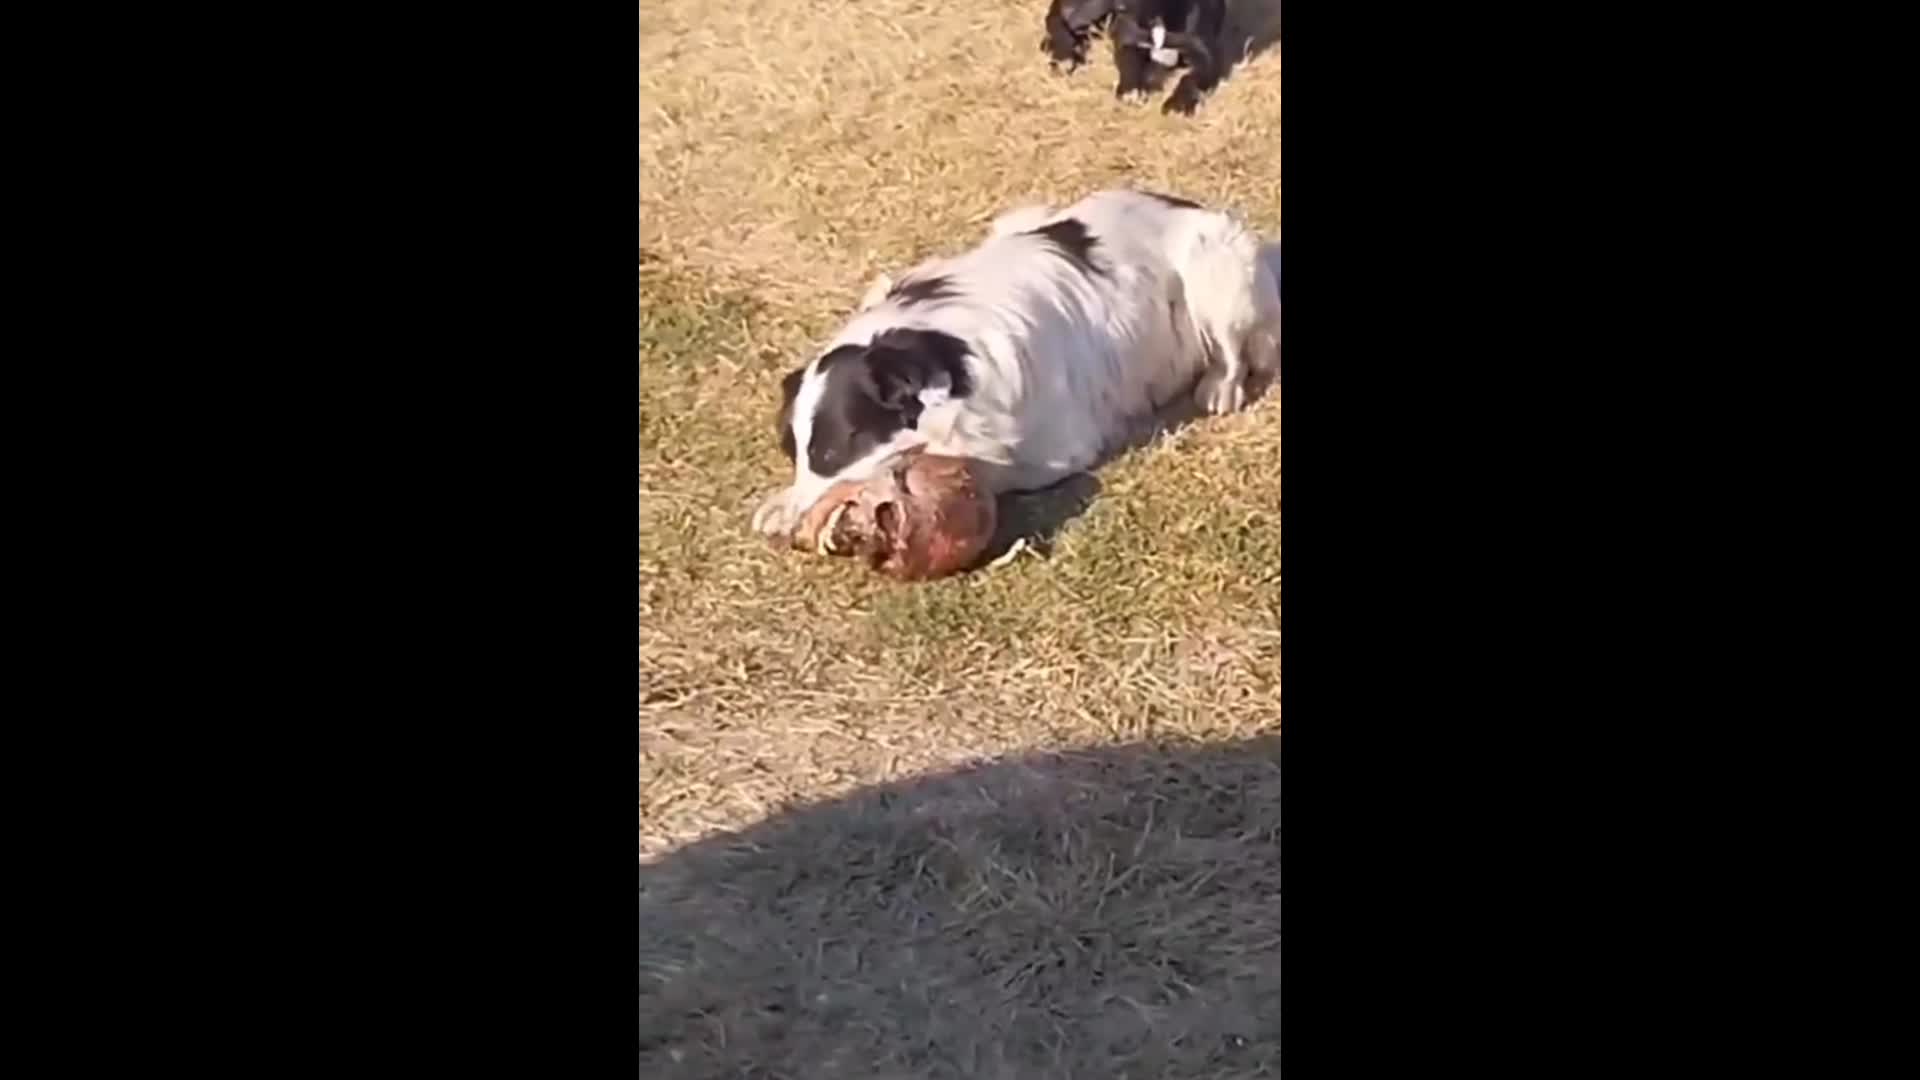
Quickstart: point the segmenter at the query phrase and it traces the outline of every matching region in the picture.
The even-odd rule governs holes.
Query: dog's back
[[[920,426],[934,451],[1009,465],[1039,462],[1063,475],[1092,465],[1129,420],[1158,407],[1192,384],[1207,356],[1184,316],[1183,286],[1172,255],[1191,247],[1215,214],[1190,219],[1180,206],[1129,191],[1102,192],[1059,211],[1030,206],[997,218],[986,241],[962,255],[926,261],[905,275],[884,298],[851,321],[828,348],[863,341],[887,327],[910,326],[954,334],[972,342],[971,360],[980,370],[966,398],[946,398],[929,410]]]

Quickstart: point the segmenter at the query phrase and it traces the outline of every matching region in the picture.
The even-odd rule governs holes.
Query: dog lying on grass
[[[756,530],[815,549],[824,527],[831,554],[837,533],[826,519],[879,473],[893,470],[913,503],[947,524],[911,531],[883,523],[885,498],[869,498],[862,531],[900,563],[948,571],[980,526],[979,499],[1046,488],[1092,466],[1123,443],[1139,421],[1186,392],[1207,412],[1228,413],[1244,407],[1249,375],[1277,373],[1280,361],[1280,289],[1256,236],[1233,216],[1173,196],[1109,189],[1063,209],[1023,207],[997,217],[984,241],[967,253],[924,261],[897,281],[883,277],[871,286],[859,310],[815,358],[785,376],[777,435],[796,469],[793,484],[767,497],[753,517]],[[948,555],[924,558],[920,546],[937,542]],[[941,459],[961,459],[965,469],[949,468]]]
[[[1104,25],[1113,46],[1113,57],[1118,73],[1115,96],[1146,96],[1149,66],[1185,67],[1188,71],[1162,106],[1163,112],[1191,115],[1205,95],[1213,90],[1222,76],[1226,0],[1052,0],[1045,18],[1046,35],[1041,45],[1057,69],[1064,64],[1068,73],[1085,62],[1094,30]]]

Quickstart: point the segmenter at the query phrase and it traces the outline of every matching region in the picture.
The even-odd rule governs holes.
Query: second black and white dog
[[[1264,261],[1260,239],[1232,215],[1170,196],[1110,189],[1059,210],[1028,206],[1000,215],[981,244],[962,255],[926,261],[900,278],[876,280],[856,314],[813,360],[785,376],[778,430],[782,446],[795,465],[794,483],[766,499],[754,516],[754,527],[769,535],[785,535],[834,482],[864,479],[893,454],[914,447],[973,460],[991,493],[1043,489],[1095,464],[1135,433],[1139,421],[1186,392],[1213,414],[1243,408],[1249,372],[1276,373],[1280,362],[1280,297],[1276,269]]]
[[[1113,58],[1117,71],[1116,98],[1147,93],[1147,75],[1152,65],[1187,68],[1187,73],[1162,105],[1164,112],[1190,114],[1222,78],[1226,0],[1051,0],[1044,24],[1046,33],[1041,45],[1056,67],[1064,64],[1069,72],[1086,61],[1093,30],[1104,26],[1113,44]]]

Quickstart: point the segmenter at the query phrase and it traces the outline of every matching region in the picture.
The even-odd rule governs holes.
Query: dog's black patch
[[[1201,204],[1185,199],[1156,192],[1143,190],[1139,193],[1157,200],[1167,205],[1179,208],[1202,209]]]
[[[1058,254],[1090,276],[1102,275],[1107,272],[1093,262],[1092,255],[1096,242],[1082,222],[1074,218],[1066,218],[1034,230],[1029,234],[1043,236]]]
[[[839,361],[863,355],[867,350],[867,346],[847,345],[842,345],[821,356],[817,365],[818,369],[823,375]]]
[[[889,291],[888,296],[904,304],[931,302],[947,299],[957,295],[957,290],[949,278],[937,275],[929,278],[902,280]]]
[[[796,441],[792,428],[792,414],[795,400],[806,371],[804,366],[791,372],[783,378],[782,385],[783,398],[777,421],[777,429],[782,451],[790,461],[796,457]]]
[[[940,331],[894,328],[877,335],[868,346],[841,346],[822,357],[817,366],[824,384],[814,412],[808,450],[810,467],[816,475],[832,476],[888,441],[896,432],[916,425],[923,407],[918,395],[925,389],[944,385],[952,398],[970,395],[974,384],[966,365],[967,346],[961,339]]]

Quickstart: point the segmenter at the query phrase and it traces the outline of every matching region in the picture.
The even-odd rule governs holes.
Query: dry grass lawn
[[[1105,45],[1072,77],[1052,74],[1038,49],[1044,1],[717,4],[642,0],[640,22],[640,829],[642,933],[643,1076],[1273,1076],[1278,1038],[1256,970],[1278,954],[1278,810],[1244,794],[1276,762],[1280,723],[1281,413],[1277,388],[1244,414],[1189,423],[1055,491],[1007,501],[1008,535],[1033,532],[1040,552],[963,578],[916,586],[895,584],[842,562],[773,551],[746,527],[752,506],[790,471],[771,430],[780,377],[819,347],[875,274],[974,244],[995,212],[1022,201],[1068,202],[1104,186],[1141,186],[1235,209],[1272,239],[1280,235],[1280,47],[1243,62],[1191,120],[1115,101]],[[986,799],[951,817],[953,777],[975,777]],[[1242,25],[1265,19],[1266,0],[1243,0]],[[797,986],[862,988],[816,1001]]]

